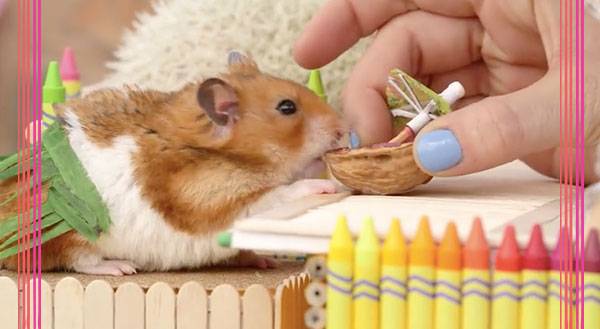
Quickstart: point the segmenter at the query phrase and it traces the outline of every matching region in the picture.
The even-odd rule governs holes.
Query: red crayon
[[[547,296],[548,271],[550,264],[550,259],[544,244],[541,229],[538,224],[533,227],[528,245],[523,255],[522,287],[521,291],[520,328],[547,328],[547,302],[546,304]]]
[[[497,252],[496,257],[496,264],[495,262],[496,271],[516,272],[521,270],[521,258],[519,252],[518,244],[517,244],[515,231],[513,225],[509,225],[505,228],[503,240]]]
[[[500,329],[519,328],[520,318],[519,311],[520,307],[519,303],[521,278],[521,257],[516,239],[515,228],[511,225],[507,225],[504,231],[504,237],[496,255],[495,266],[495,270],[493,274],[492,305],[492,329]]]
[[[543,240],[542,232],[540,227],[537,223],[533,228],[530,239],[529,243],[523,255],[523,269],[540,270],[544,271],[549,269],[550,262],[550,258],[548,252],[545,247]]]

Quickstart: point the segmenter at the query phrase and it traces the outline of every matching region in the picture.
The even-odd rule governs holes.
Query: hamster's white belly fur
[[[67,120],[72,127],[69,136],[71,145],[101,195],[109,210],[112,222],[110,230],[101,236],[96,243],[104,258],[130,260],[143,270],[165,270],[186,267],[195,267],[219,262],[232,256],[236,252],[217,246],[214,235],[206,236],[194,236],[177,231],[167,224],[160,214],[151,207],[150,203],[142,198],[139,187],[133,177],[132,154],[136,151],[137,145],[131,136],[121,136],[114,139],[112,146],[105,148],[99,147],[90,141],[82,130],[76,117],[71,114]]]

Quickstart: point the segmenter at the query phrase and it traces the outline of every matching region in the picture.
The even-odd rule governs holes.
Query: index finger
[[[296,43],[294,49],[294,57],[297,63],[306,68],[311,69],[323,66],[332,61],[362,38],[373,33],[392,18],[412,10],[419,9],[448,16],[467,17],[475,15],[473,8],[469,0],[373,0],[369,1],[355,0],[330,0],[319,10],[307,25],[304,31]]]
[[[330,62],[363,37],[372,33],[391,18],[399,14],[404,13],[410,10],[405,1],[376,0],[372,1],[330,0],[320,9],[308,24],[295,46],[294,53],[295,60],[302,66],[309,68],[314,68],[322,66]]]

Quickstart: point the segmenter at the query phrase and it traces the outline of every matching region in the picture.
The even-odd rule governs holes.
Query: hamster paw
[[[304,179],[295,182],[288,186],[289,190],[289,195],[287,196],[291,199],[296,199],[311,195],[318,194],[330,194],[338,192],[338,187],[333,181],[325,179]]]
[[[260,269],[275,268],[278,266],[278,262],[268,257],[258,255],[252,251],[242,250],[238,254],[232,261],[230,265],[234,266],[245,267],[259,268]]]
[[[131,262],[123,260],[103,260],[94,265],[88,265],[75,268],[76,271],[81,273],[93,275],[105,275],[118,276],[129,275],[137,273],[135,264]]]

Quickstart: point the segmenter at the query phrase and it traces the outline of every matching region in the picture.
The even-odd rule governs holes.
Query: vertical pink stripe
[[[37,196],[39,192],[38,176],[39,176],[38,166],[39,158],[39,145],[37,142],[39,138],[37,130],[32,126],[34,160],[33,165],[34,182],[33,187],[33,214],[34,218],[33,233],[33,240],[35,245],[37,231],[36,226],[39,214],[38,200]],[[34,47],[33,66],[33,104],[32,108],[33,114],[33,121],[37,120],[38,85],[37,77],[39,69],[37,65],[37,54],[38,50],[37,41],[37,9],[35,3],[33,3],[33,19],[32,23],[33,27],[33,43]],[[32,327],[37,329],[36,323],[38,314],[36,311],[36,301],[39,292],[37,288],[37,280],[35,274],[35,267],[37,256],[34,248],[32,258],[32,283],[33,281],[32,288],[33,293],[32,303],[33,309],[31,310],[32,316]]]
[[[579,283],[579,278],[578,274],[579,264],[578,260],[580,256],[579,251],[579,206],[578,208],[579,200],[579,192],[578,188],[579,176],[579,169],[577,164],[579,153],[577,145],[578,141],[578,122],[579,116],[578,109],[579,105],[577,96],[579,91],[579,87],[577,79],[578,71],[577,72],[578,62],[578,54],[579,50],[578,45],[578,33],[579,11],[579,1],[575,0],[575,53],[576,51],[575,58],[575,129],[574,133],[575,143],[574,151],[575,155],[574,163],[575,177],[575,229],[576,235],[575,240],[574,251],[575,260],[574,264],[575,276],[575,315],[574,313],[575,321],[575,327],[580,329],[579,325],[578,308],[579,308],[578,299],[579,293],[578,289]]]
[[[18,75],[17,79],[18,81],[18,99],[17,128],[18,132],[17,141],[17,152],[20,152],[22,145],[22,122],[23,104],[22,89],[23,79],[22,72],[23,40],[23,32],[22,1],[18,0],[17,6],[18,16],[18,28],[17,32],[18,36],[17,57]],[[18,206],[17,217],[18,222],[17,235],[18,238],[17,242],[18,250],[21,250],[22,243],[21,238],[22,195],[20,192],[17,196],[17,208]],[[17,254],[17,281],[18,289],[21,290],[21,259],[19,254]],[[18,153],[18,171],[21,172],[22,166],[22,154]],[[21,192],[21,175],[17,174],[17,190]],[[21,310],[18,313],[18,327],[22,328]],[[18,302],[19,308],[22,304],[22,294],[18,293]]]
[[[39,187],[38,200],[38,211],[39,215],[37,227],[37,240],[38,244],[36,249],[37,253],[37,271],[36,275],[37,279],[37,286],[38,294],[37,299],[34,303],[37,315],[36,328],[42,328],[41,323],[41,305],[42,301],[41,296],[41,266],[42,248],[41,244],[42,234],[41,228],[42,198],[42,187],[41,183],[42,175],[41,148],[42,105],[42,86],[43,82],[42,65],[42,35],[41,31],[42,21],[42,0],[37,0],[37,54],[37,64],[38,68],[37,83],[38,87],[37,94],[38,99],[36,103],[37,107],[37,120],[38,118],[36,129],[39,137],[39,159],[37,167]]]
[[[25,238],[24,261],[25,266],[24,275],[24,281],[25,289],[23,290],[24,296],[24,321],[26,329],[30,329],[30,282],[31,264],[30,257],[31,219],[32,202],[31,179],[31,174],[32,154],[29,143],[27,141],[24,146],[26,150],[26,190],[25,227]],[[31,60],[32,48],[31,7],[30,2],[26,1],[26,35],[26,71],[27,76],[26,97],[26,124],[31,122],[32,106],[32,64]]]
[[[564,158],[563,154],[564,146],[564,97],[563,68],[564,66],[563,45],[564,27],[563,29],[564,13],[563,7],[564,1],[560,0],[559,21],[560,21],[559,32],[559,84],[560,88],[559,97],[560,101],[559,106],[559,128],[560,132],[559,147],[559,183],[560,199],[559,220],[561,232],[564,225],[564,187],[563,183],[564,179]],[[559,283],[560,281],[559,290],[559,323],[562,324],[563,314],[563,291],[562,286],[564,281],[563,274],[563,262],[559,261]],[[563,248],[562,244],[557,246],[562,255]]]
[[[580,102],[580,114],[579,147],[580,151],[579,164],[581,176],[580,185],[579,187],[581,195],[580,208],[581,217],[580,228],[580,246],[581,254],[580,261],[581,267],[580,278],[580,297],[583,302],[584,298],[584,293],[585,263],[584,259],[585,237],[585,200],[584,196],[585,190],[585,134],[585,101],[584,97],[585,93],[585,86],[584,79],[585,73],[584,69],[585,61],[584,40],[585,6],[582,0],[580,0],[580,21],[579,42],[580,68],[579,72],[580,92],[579,98]],[[582,301],[581,306],[581,326],[583,329],[583,322],[585,318],[584,305]]]

